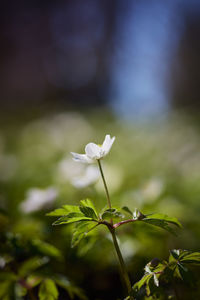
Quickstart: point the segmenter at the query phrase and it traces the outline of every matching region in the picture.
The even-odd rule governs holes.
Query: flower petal
[[[102,148],[104,154],[103,156],[107,155],[109,152],[111,148],[113,143],[114,143],[115,139],[115,137],[111,138],[110,135],[106,135],[105,139],[103,143]]]
[[[80,154],[72,152],[71,153],[73,156],[73,160],[77,162],[86,163],[92,163],[95,161],[91,159],[85,154]]]
[[[94,143],[90,143],[86,145],[85,150],[87,156],[91,159],[100,159],[101,157],[102,148]]]

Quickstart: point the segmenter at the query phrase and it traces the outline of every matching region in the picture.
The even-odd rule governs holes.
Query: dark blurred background
[[[200,2],[196,0],[170,0],[166,1],[152,0],[126,0],[80,0],[36,1],[6,1],[0,11],[1,18],[0,37],[1,44],[0,53],[0,70],[1,78],[0,103],[2,111],[18,111],[38,107],[60,107],[80,110],[85,108],[107,106],[120,115],[126,117],[155,115],[166,112],[175,107],[195,108],[199,108],[200,84]]]

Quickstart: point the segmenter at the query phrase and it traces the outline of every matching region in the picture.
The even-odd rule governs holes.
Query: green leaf
[[[180,276],[181,279],[187,281],[188,281],[188,270],[185,266],[180,263],[178,263],[177,266]]]
[[[82,240],[81,246],[78,248],[77,255],[80,256],[85,256],[87,252],[91,250],[91,249],[97,241],[98,238],[97,235],[96,235],[90,234],[92,235],[88,235],[83,239]]]
[[[13,282],[8,280],[1,282],[0,283],[0,299],[5,300],[3,299],[8,300],[15,299],[13,298],[14,294],[12,297],[13,289]]]
[[[178,259],[180,254],[180,250],[178,249],[179,250],[176,249],[172,249],[174,250],[170,250],[170,253],[169,262],[173,262],[173,261]]]
[[[53,211],[46,214],[48,216],[63,216],[67,215],[72,212],[80,213],[80,210],[78,206],[70,205],[63,205],[63,207],[61,208],[56,209]]]
[[[155,274],[151,274],[150,278],[149,276],[148,279],[146,281],[146,288],[145,288],[147,296],[151,296],[150,295],[155,286],[154,275]]]
[[[36,275],[31,275],[27,277],[26,282],[28,285],[29,286],[32,288],[40,284],[43,279],[43,278]]]
[[[200,263],[200,252],[194,252],[186,250],[178,249],[174,249],[170,251],[169,262],[171,263],[179,261],[179,262],[187,264],[195,264],[199,265]]]
[[[60,217],[58,220],[53,223],[53,225],[57,225],[68,224],[76,222],[88,220],[92,220],[92,218],[85,217],[85,215],[81,213],[70,213],[66,216]]]
[[[24,262],[21,266],[19,270],[19,275],[20,277],[24,277],[28,275],[33,271],[37,269],[45,264],[49,261],[47,257],[42,258],[36,257],[32,257]]]
[[[101,219],[105,219],[118,218],[123,218],[124,216],[119,210],[115,208],[110,208],[112,209],[107,209],[103,212],[101,217],[103,218]]]
[[[55,210],[50,212],[45,215],[47,216],[64,216],[68,214],[69,212],[64,208],[57,208],[59,209],[55,209]]]
[[[133,213],[127,206],[123,206],[125,207],[122,207],[122,211],[123,210],[133,217]]]
[[[18,283],[16,283],[15,288],[15,293],[17,297],[15,298],[20,299],[24,299],[21,297],[25,297],[27,294],[27,288]]]
[[[84,206],[89,207],[93,209],[97,217],[98,214],[96,209],[93,203],[90,199],[85,199],[80,201],[81,206]]]
[[[74,299],[76,295],[79,299],[83,300],[87,300],[88,299],[84,293],[84,291],[69,281],[66,277],[62,276],[57,276],[56,278],[55,276],[55,281],[57,285],[58,285],[67,291],[71,299]]]
[[[181,228],[182,227],[179,221],[175,218],[168,217],[167,215],[159,214],[154,214],[146,216],[145,217],[145,218],[140,221],[142,221],[149,224],[159,227],[160,227],[175,235],[177,235],[176,234],[175,230],[171,227],[170,226],[171,224],[176,225],[176,226]]]
[[[32,244],[37,250],[43,254],[45,254],[45,255],[54,257],[61,258],[62,256],[61,252],[54,246],[48,243],[42,241],[38,239],[35,239],[31,241]]]
[[[53,280],[51,279],[45,279],[41,284],[39,290],[39,300],[57,300],[59,294],[56,286]]]
[[[200,252],[195,252],[187,251],[183,251],[186,253],[182,253],[185,255],[180,255],[180,261],[184,263],[193,264],[198,264],[196,265],[200,264]]]
[[[167,265],[167,263],[165,262],[158,262],[156,265],[152,264],[152,261],[146,265],[145,268],[145,272],[147,273],[163,273]],[[161,274],[157,274],[159,275]]]
[[[82,239],[86,237],[89,232],[90,232],[100,224],[95,224],[92,222],[84,221],[79,223],[78,223],[75,228],[72,238],[72,240],[71,244],[72,248],[78,245],[78,244]]]
[[[139,291],[142,287],[144,285],[148,282],[153,275],[151,274],[145,274],[139,281],[134,284],[133,288],[135,291]]]
[[[3,271],[5,272],[1,272],[0,275],[0,281],[15,281],[17,278],[16,274],[12,272]]]
[[[164,214],[152,214],[150,215],[146,215],[144,221],[151,220],[159,220],[164,221],[171,224],[175,225],[180,228],[182,228],[182,227],[181,223],[177,220],[178,219],[174,217],[170,217]]]
[[[82,213],[87,217],[97,220],[98,219],[97,214],[97,212],[91,200],[87,199],[83,200],[82,201],[81,199],[79,208]]]

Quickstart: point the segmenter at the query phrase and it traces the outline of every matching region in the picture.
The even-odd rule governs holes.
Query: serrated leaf
[[[80,212],[79,207],[80,206],[74,205],[63,205],[62,207],[69,212]]]
[[[182,228],[182,227],[181,223],[177,220],[178,219],[174,217],[170,217],[164,214],[153,214],[149,215],[146,215],[144,220],[146,221],[147,220],[159,220],[164,221],[168,223],[172,224],[180,228]]]
[[[124,216],[120,211],[115,208],[110,208],[112,209],[107,209],[103,212],[101,217],[103,218],[101,219],[109,219],[113,218],[111,219],[116,218],[123,218]]]
[[[171,227],[169,226],[172,224],[178,226],[176,227],[181,227],[181,225],[177,219],[175,218],[168,217],[167,215],[159,214],[154,214],[146,216],[145,217],[145,218],[140,221],[142,221],[149,224],[162,228],[175,235],[176,235],[176,231]]]
[[[77,224],[77,226],[76,226],[72,237],[72,241],[71,244],[72,248],[78,245],[78,244],[82,239],[86,237],[89,232],[90,232],[100,224],[95,224],[92,222],[84,221],[82,222]]]
[[[178,249],[174,249],[170,251],[169,262],[172,266],[173,262],[175,264],[179,262],[181,263],[188,264],[194,264],[199,265],[200,263],[200,252],[194,252],[186,250]]]
[[[55,210],[46,214],[46,216],[63,216],[68,215],[68,214],[73,212],[76,213],[80,213],[79,207],[78,206],[70,205],[63,205],[62,208],[55,209]]]
[[[177,269],[180,278],[185,281],[189,281],[189,277],[188,270],[186,267],[179,263],[178,265],[177,263],[177,267],[178,271]]]
[[[83,199],[85,200],[81,200],[80,203],[81,206],[89,207],[94,210],[96,217],[98,215],[97,211],[93,203],[90,199]]]
[[[145,288],[147,296],[150,296],[151,292],[151,291],[154,287],[154,276],[152,273],[151,276],[148,277],[146,281],[146,287]]]
[[[55,209],[55,210],[50,212],[45,215],[47,216],[64,216],[68,214],[69,213],[66,209],[62,208],[57,208],[59,209]]]
[[[200,264],[200,252],[196,252],[184,251],[187,253],[183,253],[185,254],[181,256],[180,254],[180,261],[184,263],[193,264]]]
[[[92,218],[85,217],[85,215],[81,213],[70,213],[66,216],[60,217],[58,220],[53,223],[53,225],[57,225],[68,224],[76,222],[88,220],[92,220]]]
[[[97,212],[91,200],[87,199],[83,200],[82,201],[81,199],[79,208],[82,213],[87,217],[89,217],[96,220],[98,219],[97,214]]]
[[[177,261],[177,257],[172,254],[170,250],[169,262],[169,266],[172,270],[173,269],[176,267]]]
[[[57,300],[59,295],[58,290],[53,280],[51,279],[45,279],[41,284],[39,290],[39,300]]]
[[[142,287],[142,286],[146,284],[146,283],[152,276],[152,274],[145,274],[139,281],[134,284],[133,289],[137,291],[139,291]]]
[[[62,256],[61,252],[54,246],[50,244],[45,242],[38,239],[35,239],[31,241],[32,245],[40,252],[45,255],[54,257],[61,258]]]

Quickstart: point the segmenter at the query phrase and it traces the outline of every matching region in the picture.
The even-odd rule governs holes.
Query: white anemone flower
[[[85,154],[80,154],[72,152],[70,153],[73,155],[73,159],[77,162],[86,163],[94,163],[95,161],[100,159],[106,156],[109,152],[111,148],[113,143],[114,143],[115,137],[111,138],[110,135],[106,135],[104,141],[102,145],[98,145],[94,143],[90,143],[86,145],[85,150]]]

